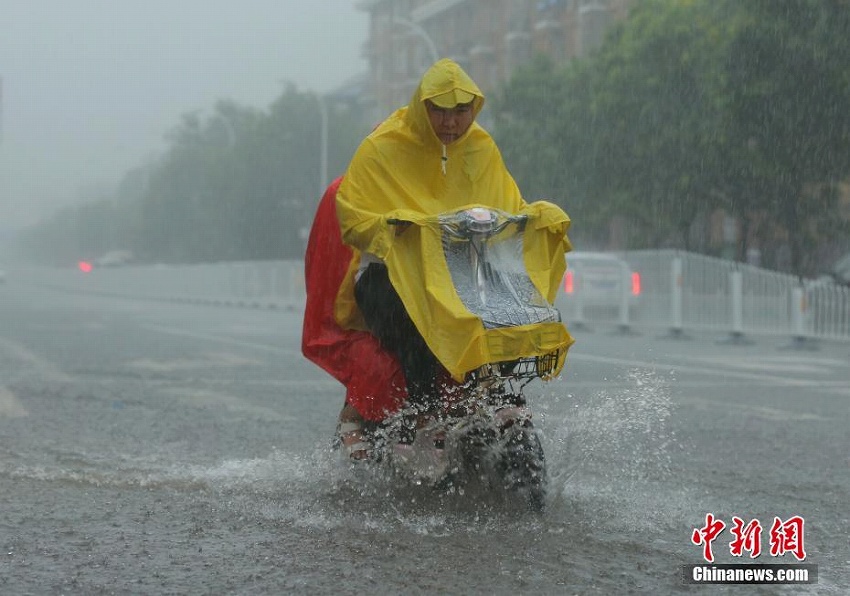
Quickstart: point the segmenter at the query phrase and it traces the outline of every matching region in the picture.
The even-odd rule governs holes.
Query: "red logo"
[[[761,553],[761,536],[762,528],[760,522],[756,519],[751,520],[745,527],[743,519],[733,515],[733,525],[730,530],[734,536],[734,540],[730,544],[730,552],[732,556],[741,557],[744,551],[750,552],[750,558],[757,558]]]
[[[694,529],[691,540],[695,545],[703,545],[703,555],[706,561],[713,562],[714,558],[712,550],[712,543],[723,530],[726,525],[723,521],[716,520],[712,513],[707,513],[705,518],[706,522],[702,528]]]
[[[781,556],[788,552],[792,554],[800,561],[805,560],[806,556],[804,548],[804,519],[799,516],[794,516],[783,522],[776,516],[770,530],[770,543],[771,541],[770,554],[773,556]]]
[[[775,516],[768,533],[770,545],[769,554],[774,557],[780,557],[790,552],[799,562],[805,560],[806,556],[804,545],[804,519],[796,514],[784,521]],[[741,557],[746,551],[752,559],[759,557],[762,551],[762,526],[758,519],[753,519],[746,523],[741,517],[733,516],[729,530],[733,537],[729,545],[730,554],[735,557]],[[725,522],[717,518],[711,513],[706,513],[704,526],[694,529],[691,538],[692,543],[703,548],[703,558],[710,563],[714,562],[712,544],[722,533],[727,526]]]

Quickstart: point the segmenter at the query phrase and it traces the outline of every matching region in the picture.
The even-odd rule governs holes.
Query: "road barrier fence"
[[[815,339],[850,340],[850,288],[822,280],[801,280],[795,276],[750,265],[677,250],[647,250],[616,253],[630,266],[623,268],[623,276],[640,275],[640,296],[621,296],[617,312],[597,311],[579,293],[559,300],[566,323],[609,324],[626,333],[636,326],[666,329],[672,337],[683,336],[689,330],[708,330],[727,334],[730,341],[743,341],[751,334],[770,334],[783,336],[800,345]],[[155,265],[97,268],[87,273],[74,269],[41,268],[22,270],[15,275],[40,285],[79,292],[150,299],[263,308],[302,310],[306,296],[302,260],[281,260],[183,265]],[[624,279],[618,290],[625,293],[634,289],[631,280]]]

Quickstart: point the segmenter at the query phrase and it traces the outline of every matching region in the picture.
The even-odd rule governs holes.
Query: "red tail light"
[[[572,271],[566,271],[564,279],[564,289],[566,294],[572,294],[574,290],[574,279]]]
[[[633,296],[639,296],[641,292],[641,281],[640,274],[636,272],[632,272],[631,277],[631,291]]]
[[[92,264],[86,261],[79,261],[78,264],[78,269],[82,272],[87,273],[91,271],[92,269]]]

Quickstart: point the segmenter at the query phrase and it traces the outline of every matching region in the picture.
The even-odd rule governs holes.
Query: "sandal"
[[[341,445],[345,450],[350,460],[360,461],[371,458],[372,445],[367,440],[362,426],[359,422],[353,421],[347,421],[338,423],[337,432]]]

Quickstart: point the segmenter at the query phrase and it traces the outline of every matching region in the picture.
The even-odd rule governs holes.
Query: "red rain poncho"
[[[318,207],[309,238],[305,259],[306,304],[302,331],[302,354],[346,386],[346,399],[366,420],[380,420],[399,409],[407,398],[405,378],[396,357],[381,347],[377,339],[367,331],[341,329],[334,319],[334,302],[352,257],[352,250],[343,244],[336,212],[336,192],[343,178],[338,178],[328,187]]]

